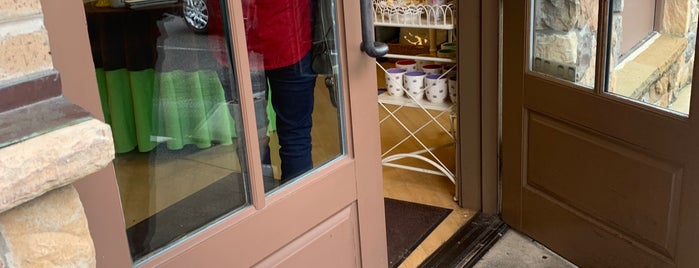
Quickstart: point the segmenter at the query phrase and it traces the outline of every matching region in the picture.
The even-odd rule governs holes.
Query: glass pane
[[[688,114],[692,75],[694,63],[698,12],[699,8],[696,0],[671,0],[661,1],[655,6],[655,1],[647,8],[643,8],[639,5],[626,3],[622,0],[616,0],[612,2],[610,30],[611,41],[609,45],[609,71],[607,92],[635,101],[663,109],[667,109],[684,114]],[[643,27],[646,23],[654,25],[653,31],[649,33],[639,41],[628,37],[628,32],[644,32]],[[652,16],[647,13],[649,8],[652,8]],[[635,44],[628,49],[630,42]]]
[[[339,100],[341,88],[336,47],[335,1],[321,1],[299,0],[287,1],[265,0],[243,1],[243,7],[253,90],[263,171],[267,191],[301,176],[305,173],[343,154],[340,113],[343,103]]]
[[[584,1],[562,1],[534,0],[533,5],[533,21],[531,57],[531,67],[532,71],[540,73],[591,88],[594,86],[595,74],[595,68],[598,16],[598,0]]]
[[[138,260],[199,229],[212,221],[249,204],[248,183],[243,153],[244,141],[238,118],[241,110],[233,98],[238,93],[226,38],[206,33],[214,27],[223,28],[222,22],[209,21],[209,17],[222,12],[218,8],[210,7],[208,3],[217,1],[135,1],[120,7],[102,6],[103,1],[87,2],[85,6],[90,40],[105,120],[111,125],[117,154],[114,163],[124,212],[127,235],[132,257]]]

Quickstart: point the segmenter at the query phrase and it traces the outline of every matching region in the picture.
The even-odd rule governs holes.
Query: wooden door
[[[669,51],[691,52],[690,62],[694,57],[693,48],[680,45],[673,51],[664,43],[650,43],[646,51],[654,55],[640,54],[624,66],[617,66],[614,60],[615,29],[611,26],[616,12],[611,1],[569,1],[565,2],[505,0],[503,10],[503,65],[502,216],[506,222],[581,267],[694,267],[698,261],[699,206],[699,125],[696,92],[692,87],[692,78],[683,83],[681,76],[664,76],[664,72],[672,72],[672,65],[685,59],[671,58]],[[620,90],[625,83],[651,81],[638,86],[637,90],[652,89],[643,97],[637,98]],[[684,35],[689,36],[696,28],[696,12],[684,10]],[[629,79],[623,71],[633,71],[635,67],[657,68],[656,77],[638,75]],[[687,113],[674,111],[682,100],[695,106]],[[657,59],[669,65],[649,66],[645,59]],[[658,88],[657,78],[668,83]]]
[[[240,267],[256,266],[261,267],[379,267],[387,264],[383,204],[383,196],[379,152],[378,112],[376,108],[377,97],[374,91],[363,89],[372,88],[375,80],[374,62],[372,58],[361,52],[360,7],[358,1],[336,1],[340,82],[337,87],[343,91],[338,108],[341,119],[340,127],[343,135],[344,153],[324,165],[272,194],[265,194],[262,185],[262,177],[259,159],[251,157],[249,161],[252,185],[251,190],[251,206],[246,207],[144,264],[144,266],[191,267],[201,266]],[[250,19],[249,15],[241,13],[241,1],[228,1],[228,8],[232,53],[236,59],[237,76],[243,78],[241,95],[246,134],[250,136],[256,135],[252,98],[243,96],[250,94],[249,61],[244,31],[243,17]],[[258,146],[248,144],[247,155],[259,155]]]

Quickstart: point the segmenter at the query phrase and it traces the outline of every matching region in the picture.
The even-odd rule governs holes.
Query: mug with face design
[[[426,76],[425,81],[426,86],[425,93],[428,101],[436,103],[443,103],[447,97],[448,93],[447,81],[447,77],[443,76],[439,74],[431,74]]]
[[[399,97],[404,95],[403,81],[406,70],[401,68],[391,68],[386,71],[385,77],[387,88],[387,92],[389,96]]]
[[[423,99],[424,95],[425,87],[425,81],[426,73],[422,71],[413,71],[411,72],[406,72],[404,78],[404,86],[408,92],[411,96],[417,99]]]

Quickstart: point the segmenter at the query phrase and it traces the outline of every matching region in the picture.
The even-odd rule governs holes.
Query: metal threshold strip
[[[470,222],[463,226],[449,239],[443,244],[420,265],[421,268],[450,267],[471,267],[477,263],[481,258],[504,234],[510,228],[496,215],[486,215],[479,212]]]

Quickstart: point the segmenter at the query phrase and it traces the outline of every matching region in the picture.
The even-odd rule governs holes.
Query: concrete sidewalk
[[[476,263],[475,268],[506,268],[513,267],[570,268],[577,267],[540,244],[514,230],[511,229],[506,232],[486,254]]]

